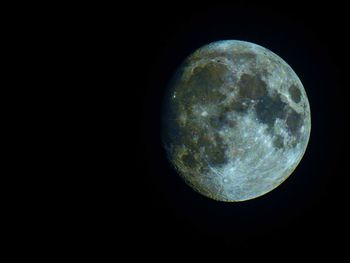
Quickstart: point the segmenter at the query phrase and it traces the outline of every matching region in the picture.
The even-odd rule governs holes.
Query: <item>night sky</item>
[[[129,90],[125,105],[130,103],[132,126],[123,125],[133,142],[127,154],[131,159],[125,170],[133,185],[131,195],[129,187],[120,186],[127,197],[127,226],[130,245],[150,251],[168,249],[190,251],[227,248],[233,252],[238,250],[273,247],[289,253],[289,248],[296,250],[309,250],[311,244],[318,249],[340,248],[346,244],[341,241],[348,231],[347,219],[349,187],[347,183],[349,174],[345,168],[348,152],[346,148],[348,115],[348,66],[348,49],[345,6],[320,4],[307,6],[297,3],[280,1],[278,5],[266,5],[253,3],[233,2],[224,4],[204,3],[195,5],[164,1],[164,3],[136,5],[127,9],[125,35],[122,41],[126,41],[131,51],[122,57],[129,68],[130,80],[124,88]],[[170,165],[161,144],[161,104],[167,83],[180,63],[196,49],[210,42],[225,39],[243,40],[258,44],[276,53],[290,65],[302,81],[310,102],[312,127],[309,145],[301,162],[292,175],[281,185],[271,192],[259,198],[239,203],[226,203],[213,201],[195,192],[183,182]]]

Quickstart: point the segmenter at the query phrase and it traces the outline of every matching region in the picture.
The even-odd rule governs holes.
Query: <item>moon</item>
[[[186,58],[175,73],[167,89],[162,110],[162,141],[169,161],[186,183],[200,194],[218,201],[235,202],[248,200],[259,197],[273,190],[289,177],[296,168],[305,153],[310,136],[311,126],[310,108],[306,92],[300,80],[294,71],[282,58],[265,48],[253,43],[235,40],[226,40],[211,43],[200,48]]]

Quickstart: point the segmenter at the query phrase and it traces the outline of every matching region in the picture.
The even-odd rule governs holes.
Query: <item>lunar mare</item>
[[[169,86],[163,107],[163,143],[170,161],[181,176],[194,190],[212,199],[230,202],[249,200],[265,194],[274,189],[290,176],[304,155],[309,139],[311,127],[310,109],[306,93],[299,78],[289,65],[278,56],[264,47],[244,41],[228,40],[211,43],[197,50],[186,59],[175,74]]]

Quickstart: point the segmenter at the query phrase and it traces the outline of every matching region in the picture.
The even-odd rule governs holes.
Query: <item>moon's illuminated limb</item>
[[[165,127],[164,142],[170,161],[189,185],[202,194],[216,200],[225,201],[243,201],[260,196],[274,189],[290,175],[299,163],[306,149],[311,129],[310,109],[306,94],[301,82],[290,66],[274,53],[258,45],[241,41],[219,41],[202,47],[188,57],[180,68],[171,85],[164,109],[164,123]]]

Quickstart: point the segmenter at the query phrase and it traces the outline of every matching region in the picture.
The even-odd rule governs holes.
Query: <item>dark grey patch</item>
[[[211,116],[209,119],[209,123],[211,127],[215,129],[219,129],[226,125],[232,128],[233,127],[237,124],[232,120],[231,121],[225,113],[219,113],[221,114]]]
[[[299,135],[300,129],[303,124],[303,116],[292,109],[287,114],[286,122],[289,132],[293,135],[298,137]]]
[[[231,119],[227,119],[227,125],[231,128],[235,127],[237,125],[236,121],[235,121]]]
[[[294,85],[294,84],[289,87],[289,92],[293,101],[296,103],[299,103],[301,99],[301,94],[300,90],[297,85],[296,87],[296,85]]]
[[[226,76],[228,73],[227,67],[224,65],[212,62],[202,67],[200,66],[194,69],[193,73],[188,81],[183,83],[184,87],[183,92],[178,92],[178,96],[180,96],[186,101],[200,101],[203,103],[218,103],[226,97],[218,91],[221,86],[226,80]]]
[[[266,84],[261,78],[259,75],[257,75],[243,74],[240,79],[238,83],[239,89],[239,96],[243,98],[253,99],[257,99],[259,98],[267,95],[267,91]]]
[[[285,115],[285,111],[286,103],[284,103],[281,99],[279,95],[278,95],[271,96],[265,96],[259,100],[255,108],[257,117],[262,123],[267,124],[271,129],[274,125],[275,121],[277,118],[281,118]]]
[[[182,157],[182,161],[185,166],[189,167],[193,167],[196,162],[195,158],[194,157],[191,153],[189,153],[187,154]]]
[[[290,145],[292,145],[290,146],[294,148],[298,143],[298,140],[296,139],[292,141]],[[299,138],[299,137],[300,136],[296,137]]]
[[[223,115],[214,115],[209,118],[209,123],[212,128],[217,129],[221,127],[223,123],[224,117]]]
[[[276,136],[273,141],[273,145],[277,148],[283,148],[284,146],[284,141],[282,136],[280,135],[276,135]]]

